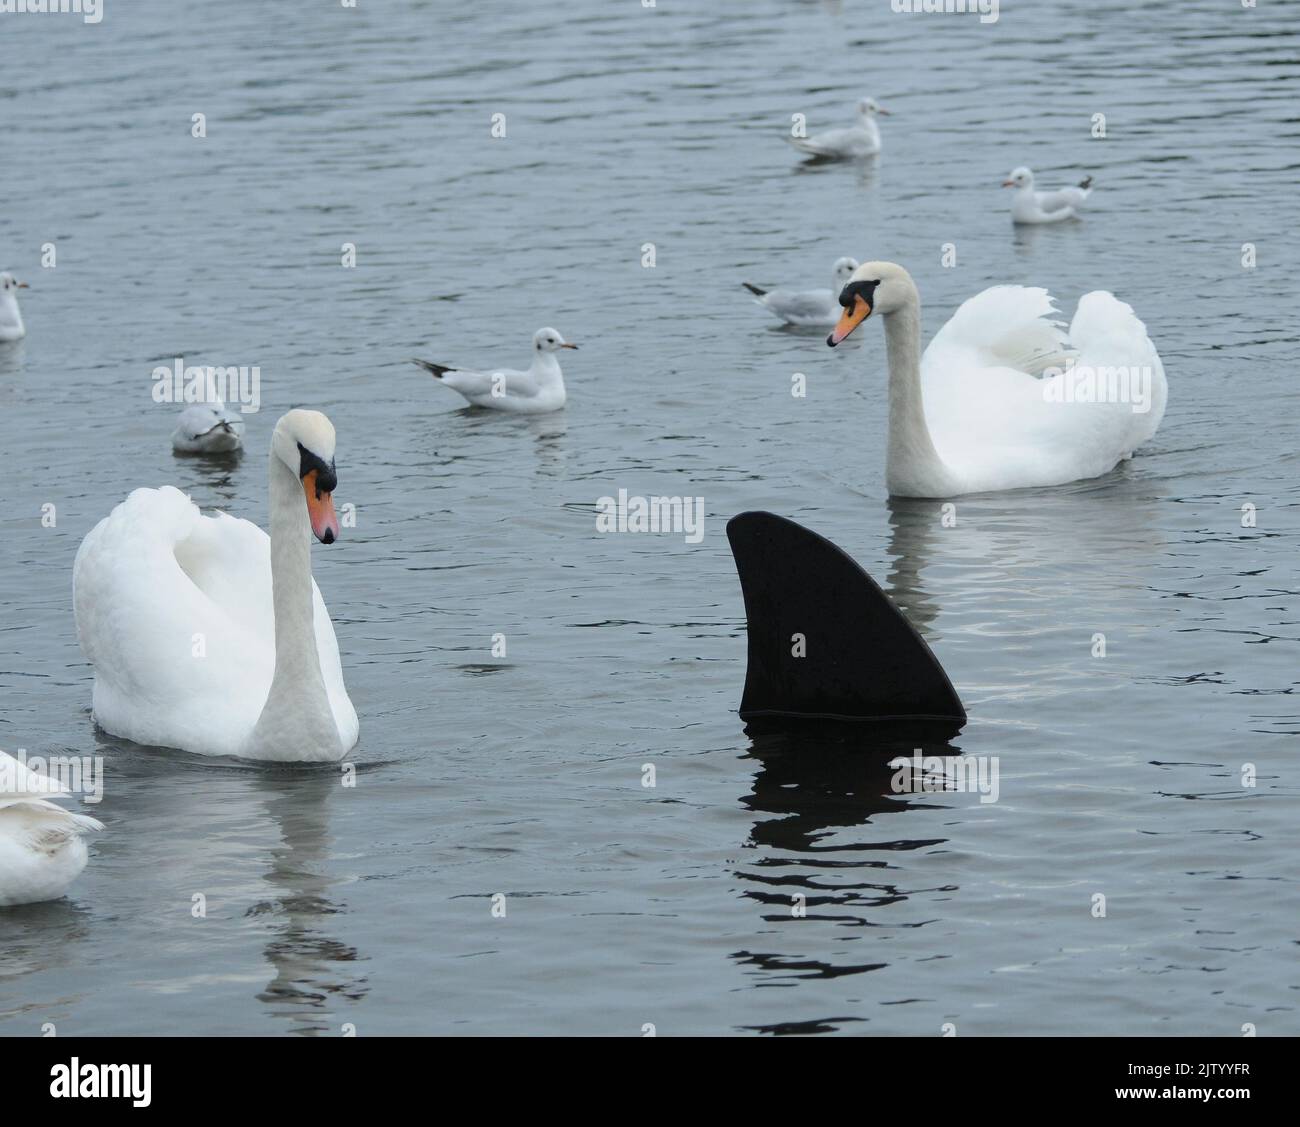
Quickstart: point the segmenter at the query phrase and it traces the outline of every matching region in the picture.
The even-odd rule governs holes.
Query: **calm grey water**
[[[213,4],[110,0],[97,27],[71,16],[3,15],[1,258],[26,281],[27,341],[0,349],[0,748],[104,756],[107,781],[90,865],[66,901],[0,913],[0,1033],[122,1033],[387,1034],[840,1032],[854,1034],[1220,1034],[1300,1032],[1296,952],[1297,511],[1296,153],[1300,39],[1282,5],[1005,2],[999,22],[795,0],[526,3]],[[81,536],[134,486],[170,484],[265,526],[267,436],[281,411],[299,403],[327,410],[339,428],[339,500],[357,505],[357,527],[313,556],[362,725],[356,788],[342,788],[335,768],[280,771],[133,746],[96,731],[71,608],[71,564]],[[839,254],[904,262],[925,296],[927,336],[968,296],[995,282],[1049,285],[1069,313],[1082,291],[1111,288],[1143,316],[1168,368],[1171,407],[1155,440],[1119,472],[1066,488],[961,499],[949,528],[935,503],[886,499],[884,339],[873,322],[832,353],[817,336],[785,332],[749,301],[738,282],[821,284]],[[745,665],[744,609],[722,526],[744,508],[771,508],[832,538],[875,574],[929,638],[972,715],[945,752],[1000,757],[1002,794],[891,795],[881,751],[748,739],[736,715]],[[179,355],[192,363],[260,365],[263,401],[237,465],[177,460],[169,448],[174,409],[152,403],[150,371]],[[521,365],[542,324],[583,345],[565,360],[570,406],[537,421],[469,412],[404,358]],[[894,110],[872,166],[801,169],[782,137],[797,111],[816,129],[842,124],[865,93]],[[1096,176],[1095,209],[1079,224],[1013,232],[999,181],[1024,162],[1050,182]],[[706,538],[596,533],[594,503],[617,490],[705,497]],[[792,372],[808,374],[808,398],[790,397]]]

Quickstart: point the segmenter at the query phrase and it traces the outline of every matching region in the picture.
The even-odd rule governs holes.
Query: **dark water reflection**
[[[892,854],[942,846],[944,838],[893,837],[905,831],[905,819],[884,819],[884,815],[903,814],[917,803],[907,795],[917,789],[911,768],[893,763],[898,757],[959,755],[955,727],[866,725],[814,726],[805,731],[751,734],[750,758],[758,764],[751,793],[741,800],[746,809],[761,816],[754,824],[747,845],[760,853],[736,873],[745,883],[744,896],[760,905],[764,922],[783,925],[772,933],[788,935],[791,951],[836,950],[833,931],[810,939],[809,930],[891,926],[890,907],[906,900],[909,894],[894,878]],[[769,982],[816,977],[828,979],[882,969],[882,962],[844,962],[776,952],[744,950],[732,955],[743,967],[760,969]],[[901,794],[893,785],[900,774],[908,780]]]

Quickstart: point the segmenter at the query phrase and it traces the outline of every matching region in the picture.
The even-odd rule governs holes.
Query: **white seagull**
[[[1011,210],[1013,222],[1019,224],[1039,224],[1052,223],[1076,217],[1077,211],[1083,207],[1091,193],[1092,176],[1087,176],[1076,186],[1054,191],[1034,191],[1034,175],[1030,169],[1022,166],[1014,170],[1001,186],[1017,189],[1013,197]]]
[[[0,272],[0,342],[16,341],[24,337],[26,332],[17,299],[17,290],[28,288],[27,284],[20,282],[9,272]]]
[[[219,400],[212,404],[194,404],[182,411],[172,435],[172,444],[175,452],[208,454],[225,453],[237,450],[242,446],[244,426],[243,418]]]
[[[477,370],[453,367],[418,359],[411,361],[428,371],[439,381],[457,392],[472,405],[511,413],[538,414],[554,411],[565,406],[566,392],[557,354],[560,349],[577,349],[578,345],[566,342],[559,332],[551,328],[541,328],[533,336],[533,361],[526,371],[510,369]]]
[[[70,812],[50,800],[66,798],[70,792],[58,782],[29,768],[0,750],[0,907],[47,901],[61,897],[87,864],[88,852],[82,834],[104,828],[95,818]]]
[[[875,119],[877,115],[889,115],[889,111],[880,106],[873,98],[867,97],[857,103],[858,122],[855,126],[830,130],[805,138],[788,136],[787,140],[797,149],[808,156],[825,160],[847,160],[858,159],[877,154],[881,151],[881,135]]]
[[[850,257],[841,257],[834,263],[832,288],[800,291],[785,289],[766,290],[745,281],[741,284],[755,296],[755,302],[788,324],[795,326],[822,327],[836,324],[840,314],[838,299],[840,292],[860,263]]]

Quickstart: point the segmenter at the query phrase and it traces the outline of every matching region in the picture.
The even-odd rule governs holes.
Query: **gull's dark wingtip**
[[[411,362],[430,372],[436,378],[440,378],[445,373],[453,369],[449,366],[445,366],[417,358],[411,358]]]

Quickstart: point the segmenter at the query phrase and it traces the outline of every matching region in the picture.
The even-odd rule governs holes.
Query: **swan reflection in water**
[[[281,844],[270,849],[271,866],[265,877],[275,895],[248,908],[247,917],[271,916],[265,954],[276,973],[258,996],[276,1018],[287,1019],[292,1033],[339,1035],[345,1022],[339,1008],[365,997],[368,988],[357,949],[329,934],[325,926],[331,916],[345,912],[347,907],[329,895],[337,879],[326,872],[331,854],[328,797],[341,790],[339,769],[331,766],[269,770],[261,781],[267,814],[280,832]]]

